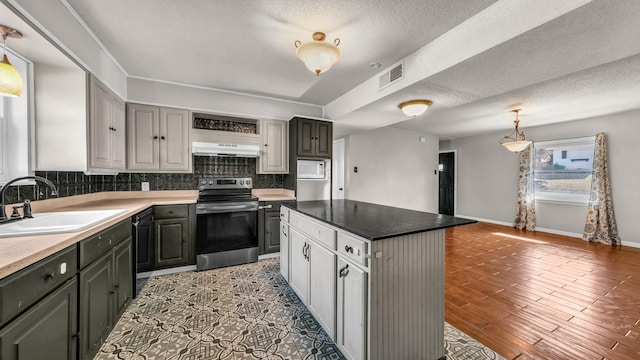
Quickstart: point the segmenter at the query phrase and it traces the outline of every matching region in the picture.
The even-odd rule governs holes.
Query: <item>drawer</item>
[[[83,240],[79,243],[79,264],[81,269],[88,265],[113,248],[118,243],[131,235],[132,231],[131,220],[123,220],[123,221],[109,228],[91,236]]]
[[[280,208],[280,220],[285,222],[289,222],[289,208],[282,206]]]
[[[289,216],[290,222],[289,220],[290,225],[296,227],[308,235],[315,240],[321,243],[332,250],[336,250],[336,231],[314,220],[309,219],[295,212],[291,212]]]
[[[339,231],[337,236],[338,242],[338,252],[339,254],[348,258],[360,265],[367,266],[366,257],[368,253],[368,244],[364,241],[345,234]]]
[[[184,218],[188,217],[188,205],[164,205],[160,206],[154,206],[154,219],[173,218]]]
[[[66,281],[76,275],[78,269],[77,260],[77,247],[74,245],[31,265],[13,274],[0,281],[0,323],[4,323],[15,316],[20,313]]]

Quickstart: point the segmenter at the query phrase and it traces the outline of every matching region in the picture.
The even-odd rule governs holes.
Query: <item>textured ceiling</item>
[[[552,0],[479,0],[343,1],[303,1],[193,0],[180,2],[173,0],[61,0],[69,3],[130,76],[176,82],[269,96],[325,106],[330,110],[340,103],[340,111],[333,117],[337,135],[390,125],[451,138],[510,128],[514,116],[509,110],[520,106],[523,127],[580,119],[640,108],[640,0],[574,0],[567,2]],[[328,72],[316,78],[295,56],[294,40],[308,41],[314,31],[325,31],[329,40],[340,37],[343,59]],[[366,89],[365,85],[376,80],[382,70],[402,59],[413,59],[405,63],[405,80],[384,91]],[[397,103],[414,98],[426,98],[435,102],[424,116],[408,120],[397,108]],[[375,70],[368,66],[377,61],[383,66]]]

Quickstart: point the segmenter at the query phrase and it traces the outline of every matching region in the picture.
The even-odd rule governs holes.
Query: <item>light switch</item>
[[[148,191],[150,190],[149,183],[150,182],[142,182],[141,185],[141,190],[144,191]]]
[[[65,274],[67,270],[67,266],[66,262],[62,263],[61,263],[59,267],[59,274]]]

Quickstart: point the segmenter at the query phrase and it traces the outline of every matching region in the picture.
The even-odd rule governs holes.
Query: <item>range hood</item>
[[[194,142],[192,144],[192,154],[198,156],[216,156],[239,157],[246,157],[255,158],[260,156],[260,149],[258,145],[229,144],[208,142]]]

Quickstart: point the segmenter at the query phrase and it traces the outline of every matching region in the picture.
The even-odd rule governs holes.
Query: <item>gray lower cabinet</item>
[[[276,202],[260,202],[261,209],[259,210],[258,219],[258,229],[259,251],[259,255],[280,252],[280,203]]]
[[[80,297],[80,359],[92,359],[100,348],[120,316],[132,299],[132,278],[131,223],[127,221],[123,221],[79,243],[80,264],[81,270],[79,275]]]
[[[154,219],[155,249],[154,269],[161,269],[179,266],[191,265],[195,264],[194,246],[195,244],[195,206],[191,205],[165,205],[154,207]]]
[[[4,327],[0,332],[0,358],[6,360],[37,360],[46,359],[73,360],[77,359],[77,318],[78,314],[77,293],[77,282],[75,276],[58,289]]]

